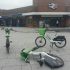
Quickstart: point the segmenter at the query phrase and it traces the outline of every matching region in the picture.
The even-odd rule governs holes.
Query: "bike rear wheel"
[[[37,47],[42,47],[46,45],[46,39],[44,37],[40,36],[35,39],[35,43]]]
[[[65,47],[66,43],[66,38],[63,39],[65,40],[55,43],[55,45],[57,48],[61,48]]]

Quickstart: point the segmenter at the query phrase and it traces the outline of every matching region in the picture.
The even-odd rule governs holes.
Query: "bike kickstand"
[[[50,44],[51,50],[50,48],[49,52],[50,54],[53,48],[53,43]]]
[[[50,46],[53,50],[53,43],[51,43]]]

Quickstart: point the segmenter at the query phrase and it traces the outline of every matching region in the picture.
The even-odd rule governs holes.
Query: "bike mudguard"
[[[64,41],[65,37],[66,36],[58,36],[53,39],[55,41]]]
[[[47,65],[51,68],[58,68],[63,66],[64,65],[64,61],[59,57],[55,55],[51,54],[47,54],[50,55],[52,57],[56,58],[54,59],[47,56],[46,55],[44,61],[46,65]]]

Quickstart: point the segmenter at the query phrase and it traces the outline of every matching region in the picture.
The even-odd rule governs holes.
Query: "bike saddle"
[[[59,57],[55,55],[51,54],[47,54],[49,55],[52,56],[50,57],[46,56],[44,57],[45,59],[44,60],[45,64],[49,66],[51,68],[58,68],[63,66],[64,65],[64,61]],[[56,59],[50,58],[53,57]]]

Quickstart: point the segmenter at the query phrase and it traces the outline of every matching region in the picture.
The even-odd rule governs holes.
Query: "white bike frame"
[[[32,51],[28,54],[31,55],[32,55],[33,58],[37,58],[41,59],[39,58],[41,53],[42,58],[43,60],[45,56],[49,57],[55,60],[57,59],[44,52],[36,52]]]
[[[57,43],[62,41],[56,41],[52,40],[56,37],[57,32],[55,35],[55,37],[51,38],[47,33],[45,39],[46,37],[46,41],[47,39],[50,43],[51,44]]]

